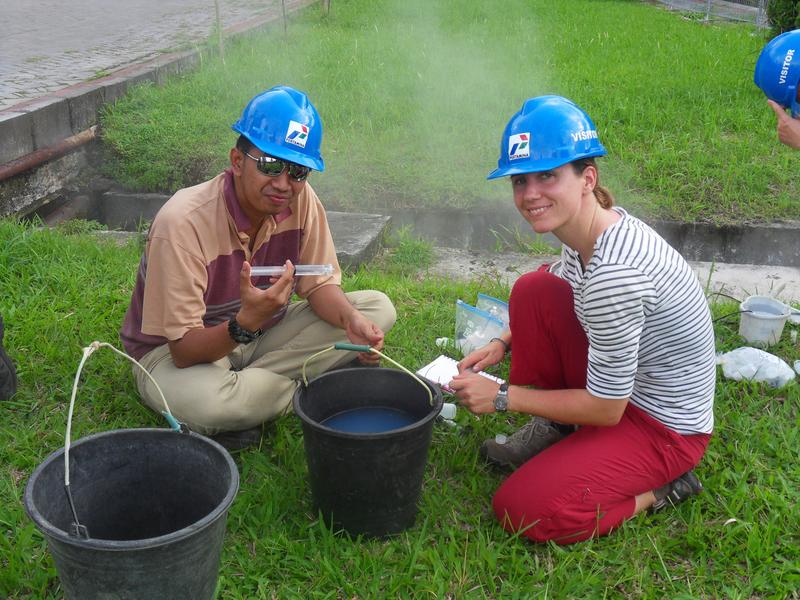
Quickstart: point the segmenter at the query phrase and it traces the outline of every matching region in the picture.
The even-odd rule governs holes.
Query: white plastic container
[[[785,324],[791,312],[790,308],[783,303],[773,298],[765,296],[749,296],[740,306],[741,311],[740,318],[739,335],[752,345],[764,347],[777,344],[781,336]]]
[[[443,403],[440,415],[443,419],[450,420],[454,419],[457,411],[455,403]]]

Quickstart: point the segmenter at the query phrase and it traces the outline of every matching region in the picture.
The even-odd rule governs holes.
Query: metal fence
[[[721,19],[748,22],[760,27],[768,27],[767,8],[768,0],[656,0],[672,9],[688,11],[705,14],[705,20]]]

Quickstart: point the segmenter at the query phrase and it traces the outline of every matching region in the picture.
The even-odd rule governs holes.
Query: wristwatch
[[[238,343],[242,343],[246,344],[255,340],[261,336],[263,332],[260,328],[253,332],[243,328],[238,322],[237,322],[235,316],[228,321],[228,331],[231,338]]]
[[[509,383],[502,383],[500,386],[496,396],[494,400],[494,407],[497,412],[503,412],[507,411],[508,403],[508,391]]]

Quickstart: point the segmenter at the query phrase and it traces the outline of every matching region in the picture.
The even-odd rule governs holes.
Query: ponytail
[[[608,209],[613,206],[615,201],[613,195],[607,188],[597,183],[594,192],[595,196],[602,209]]]

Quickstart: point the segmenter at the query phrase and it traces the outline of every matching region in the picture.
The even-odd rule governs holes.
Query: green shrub
[[[773,36],[777,35],[786,31],[792,30],[800,26],[800,1],[796,0],[770,0],[767,5],[767,14],[772,27],[772,32]]]

